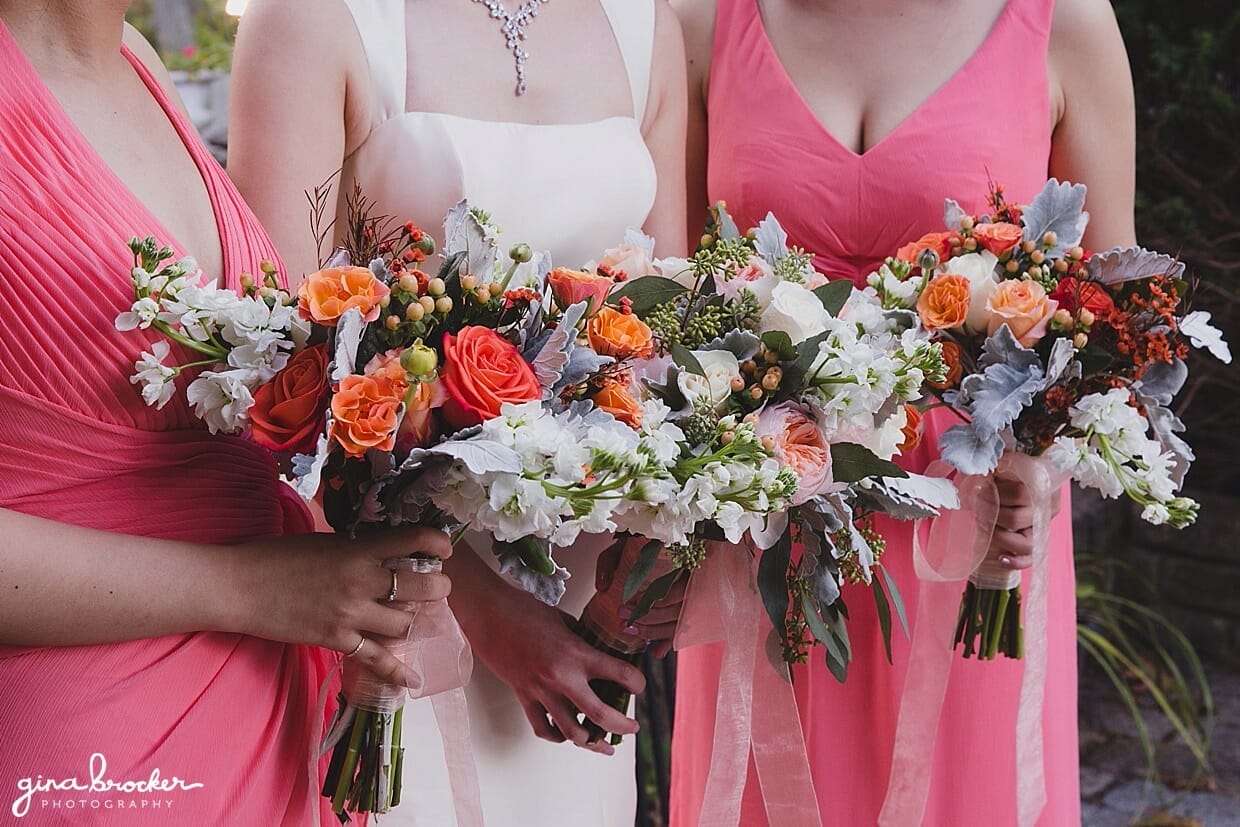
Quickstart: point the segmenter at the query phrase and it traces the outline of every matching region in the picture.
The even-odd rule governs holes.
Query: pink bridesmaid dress
[[[795,243],[817,254],[816,265],[825,274],[858,282],[902,244],[943,226],[943,198],[954,197],[969,211],[984,211],[989,179],[1003,185],[1010,201],[1025,203],[1046,183],[1050,146],[1047,52],[1052,0],[1010,0],[984,42],[966,64],[888,136],[861,155],[838,142],[813,115],[784,70],[764,30],[756,0],[718,0],[709,95],[709,199],[725,201],[741,227],[751,226],[772,210]],[[829,674],[819,651],[807,666],[794,668],[794,685],[823,824],[861,827],[876,824],[887,788],[898,713],[911,645],[896,628],[893,666],[886,662],[872,598],[862,586],[845,589],[855,661],[843,686]],[[934,827],[1003,827],[1016,824],[1015,725],[1023,662],[1006,660],[983,662],[954,658],[934,754],[925,755],[922,771],[932,774],[929,799],[922,824]],[[1049,555],[1048,680],[1043,720],[1048,802],[1038,823],[1050,827],[1079,825],[1074,578],[1070,516],[1065,489],[1063,510],[1053,523]],[[672,825],[697,825],[710,760],[720,659],[717,646],[690,648],[680,653],[673,748]],[[900,586],[910,620],[915,617],[919,591],[911,560],[911,527],[885,520],[878,526],[889,542],[883,562]],[[936,456],[934,445],[951,418],[930,417],[922,446],[906,460],[910,469],[924,469]],[[767,823],[752,763],[740,821],[746,827]]]
[[[157,336],[115,330],[113,319],[131,303],[129,237],[153,235],[176,248],[175,240],[113,173],[62,110],[4,26],[0,24],[0,214],[0,290],[6,296],[0,322],[0,507],[109,532],[225,544],[312,530],[307,512],[278,477],[276,465],[264,450],[241,438],[209,435],[179,394],[162,410],[146,407],[129,378],[136,358]],[[317,689],[333,660],[327,651],[233,634],[202,632],[105,645],[0,648],[0,821],[37,824],[304,824],[333,818],[310,783],[310,743],[322,731],[316,708]],[[125,55],[173,124],[198,167],[213,202],[229,284],[276,256],[268,238],[188,123],[140,61],[126,50]],[[149,782],[153,774],[185,782],[168,791],[146,791],[125,782]]]

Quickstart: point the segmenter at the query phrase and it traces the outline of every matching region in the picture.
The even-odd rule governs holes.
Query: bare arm
[[[645,231],[656,239],[660,256],[683,256],[687,251],[684,223],[685,205],[685,152],[686,84],[681,30],[675,15],[664,0],[656,0],[656,17],[650,93],[642,126],[642,133],[653,159],[658,182],[655,202],[644,227]]]
[[[132,536],[87,529],[0,508],[0,644],[22,646],[61,646],[105,643],[200,631],[236,632],[285,642],[306,643],[349,653],[362,637],[380,641],[407,633],[410,615],[382,601],[391,588],[391,572],[381,566],[384,559],[420,551],[445,558],[452,552],[443,533],[426,529],[384,533],[362,544],[326,534],[287,537],[226,547]],[[447,596],[451,584],[445,576],[398,573],[401,600],[438,599]],[[371,646],[358,659],[380,674],[401,681],[404,669],[380,646]]]
[[[1057,119],[1052,141],[1050,173],[1058,178],[1088,185],[1087,207],[1091,215],[1084,246],[1097,250],[1135,243],[1134,215],[1135,169],[1135,113],[1133,89],[1128,59],[1110,3],[1105,0],[1061,0],[1056,5],[1051,35],[1049,58],[1053,109]]]
[[[672,0],[672,5],[680,19],[684,35],[686,61],[688,77],[688,104],[686,141],[687,227],[689,243],[695,243],[703,231],[708,203],[707,182],[707,114],[706,103],[712,52],[715,14],[715,0]]]
[[[229,122],[229,174],[270,235],[285,262],[292,284],[317,268],[319,256],[310,227],[309,207],[304,194],[334,177],[346,156],[365,138],[369,109],[364,52],[352,18],[341,0],[253,0],[242,18],[234,54]],[[335,198],[327,219],[334,217]]]

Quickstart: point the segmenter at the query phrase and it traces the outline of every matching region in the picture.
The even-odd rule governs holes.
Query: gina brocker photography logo
[[[166,777],[157,766],[146,777],[135,779],[118,779],[109,777],[105,754],[96,752],[90,756],[88,777],[84,778],[77,776],[55,778],[39,775],[18,779],[17,784],[18,795],[11,804],[11,815],[21,818],[32,812],[48,812],[57,810],[104,811],[172,810],[182,792],[202,789],[205,784],[171,776]]]

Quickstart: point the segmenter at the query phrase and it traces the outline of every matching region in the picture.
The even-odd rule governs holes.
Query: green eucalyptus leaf
[[[853,289],[853,283],[847,279],[832,280],[812,291],[819,299],[829,314],[837,318],[851,294]]]
[[[659,276],[645,276],[625,282],[608,296],[609,303],[615,303],[622,298],[631,299],[633,311],[640,315],[648,312],[656,306],[672,300],[687,291],[686,287],[670,279]]]
[[[705,372],[693,352],[684,346],[678,343],[672,343],[669,348],[669,352],[674,362],[683,369],[688,372],[701,376],[705,376]]]
[[[764,606],[776,630],[782,637],[786,635],[786,620],[790,602],[787,579],[787,572],[791,555],[792,545],[790,533],[785,531],[774,545],[762,553],[758,566],[757,583]]]
[[[831,445],[832,477],[836,482],[853,483],[869,477],[893,477],[904,478],[908,476],[907,472],[894,463],[879,458],[865,447],[852,443],[836,443]]]
[[[625,581],[622,598],[622,602],[627,603],[636,595],[642,585],[652,572],[663,544],[651,539],[639,552],[637,558]]]

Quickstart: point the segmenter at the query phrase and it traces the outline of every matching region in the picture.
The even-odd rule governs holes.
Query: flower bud
[[[762,377],[761,384],[764,389],[768,391],[774,391],[779,387],[780,377],[774,370],[768,372]]]
[[[415,242],[413,246],[422,253],[427,256],[432,255],[435,251],[435,243],[431,236],[423,233],[419,239]]]
[[[713,236],[709,234],[703,234],[699,241],[699,246],[705,248],[709,248],[713,245],[715,240]]]
[[[763,358],[766,363],[770,365],[776,365],[779,361],[779,353],[773,350],[765,350],[763,354]]]
[[[451,297],[445,296],[440,296],[435,302],[435,310],[441,314],[447,314],[453,309],[453,302]]]
[[[922,250],[917,257],[917,262],[922,271],[928,273],[934,271],[939,266],[940,260],[939,256],[936,251],[928,248]]]
[[[239,284],[244,291],[248,291],[254,288],[255,283],[253,276],[248,273],[242,273],[239,277]]]
[[[1068,258],[1074,261],[1080,261],[1084,256],[1084,249],[1078,245],[1072,247],[1067,250],[1066,255]]]
[[[438,364],[438,357],[435,351],[418,340],[413,344],[403,350],[400,357],[400,363],[408,375],[415,378],[429,376],[433,374]]]
[[[748,425],[756,425],[759,420],[759,416],[757,412],[750,412],[743,417],[742,422]]]
[[[511,248],[509,252],[510,259],[519,263],[524,263],[530,261],[532,257],[532,249],[527,243],[518,243]]]

